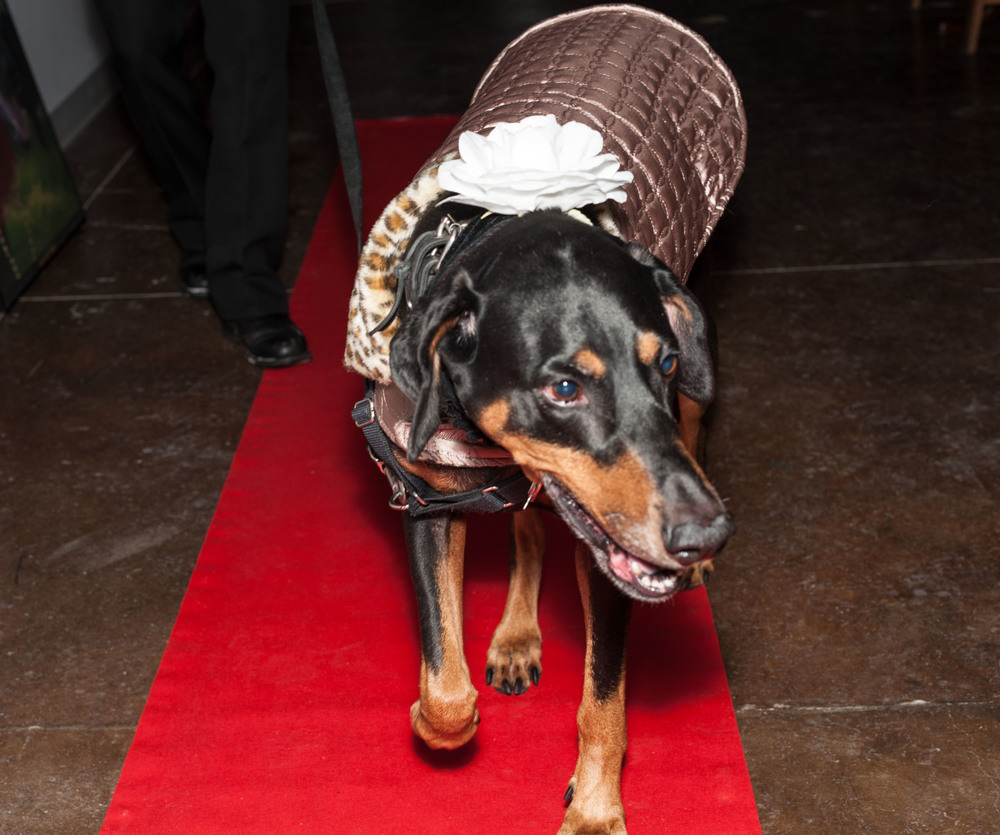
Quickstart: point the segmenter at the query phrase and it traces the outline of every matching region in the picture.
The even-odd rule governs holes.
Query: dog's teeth
[[[651,574],[649,566],[635,558],[630,557],[628,560],[629,567],[636,576],[640,578],[648,576]]]
[[[650,575],[642,574],[637,576],[638,582],[645,588],[651,591],[655,591],[660,590],[657,588],[663,584],[658,582],[658,578],[655,578]]]
[[[675,578],[671,575],[636,574],[636,581],[644,588],[654,593],[664,593],[675,585]]]

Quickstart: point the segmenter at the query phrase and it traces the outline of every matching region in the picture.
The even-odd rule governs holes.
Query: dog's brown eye
[[[675,355],[671,355],[662,360],[660,371],[666,377],[670,377],[676,372],[678,365],[678,359]]]
[[[582,392],[580,385],[572,380],[564,379],[545,387],[544,392],[547,398],[558,405],[568,405],[581,400]]]

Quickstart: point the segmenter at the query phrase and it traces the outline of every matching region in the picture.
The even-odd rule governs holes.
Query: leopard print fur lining
[[[347,343],[343,362],[347,368],[382,383],[390,383],[389,344],[399,325],[398,319],[378,333],[370,334],[371,330],[382,321],[391,308],[395,298],[397,285],[395,270],[422,215],[444,196],[437,177],[437,164],[419,173],[412,183],[387,206],[376,222],[363,248],[350,301]]]

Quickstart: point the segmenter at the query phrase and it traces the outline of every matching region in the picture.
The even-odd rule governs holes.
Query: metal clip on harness
[[[394,271],[397,281],[396,295],[392,307],[384,318],[370,331],[369,335],[382,331],[395,319],[403,302],[410,311],[416,300],[426,293],[461,232],[468,226],[469,221],[456,221],[447,213],[441,220],[435,231],[422,233],[410,244],[405,255]]]

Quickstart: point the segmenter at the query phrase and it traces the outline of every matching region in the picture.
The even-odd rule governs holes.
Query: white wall
[[[108,45],[102,28],[90,0],[6,0],[46,109],[57,118],[62,113],[64,119],[53,118],[59,133],[67,133],[75,127],[72,123],[83,119],[92,102],[83,100],[88,96],[78,95],[76,105],[70,100],[74,93],[93,93],[96,76],[109,73],[105,65],[108,54]],[[109,81],[102,84],[105,91]]]

